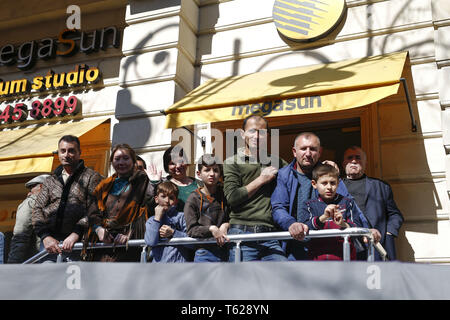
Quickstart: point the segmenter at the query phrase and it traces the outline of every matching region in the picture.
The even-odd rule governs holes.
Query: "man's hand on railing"
[[[302,223],[296,222],[292,224],[291,225],[288,230],[293,239],[300,241],[303,241],[305,237],[308,233],[308,226]]]
[[[62,250],[66,252],[71,252],[75,243],[79,240],[79,235],[76,233],[72,233],[66,238],[65,238],[62,244]]]
[[[130,238],[126,235],[122,234],[118,233],[114,239],[114,243],[117,244],[121,245],[122,244],[126,244],[129,239]]]
[[[59,241],[52,237],[53,236],[48,236],[43,239],[43,243],[44,247],[48,253],[55,254],[59,254],[63,252],[59,246]]]
[[[368,229],[371,231],[374,242],[374,243],[378,243],[381,239],[381,235],[379,231],[376,229]],[[368,241],[367,237],[365,237],[363,238],[365,243],[368,243]]]

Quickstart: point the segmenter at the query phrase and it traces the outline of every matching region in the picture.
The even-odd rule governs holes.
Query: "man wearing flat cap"
[[[44,181],[50,175],[44,174],[33,178],[26,183],[25,186],[29,191],[25,200],[17,207],[16,220],[13,232],[7,263],[22,263],[39,251],[39,239],[34,232],[31,221],[32,217],[32,209],[36,199],[36,195],[40,190]]]

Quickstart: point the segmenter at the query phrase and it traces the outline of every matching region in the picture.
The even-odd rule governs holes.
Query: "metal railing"
[[[381,256],[385,258],[385,251],[378,243],[375,247],[372,234],[368,228],[348,228],[344,230],[333,229],[321,230],[311,230],[305,238],[306,239],[337,237],[341,237],[344,239],[343,246],[343,261],[350,261],[350,237],[367,237],[368,241],[368,254],[367,261],[374,262],[374,249],[378,250]],[[229,242],[236,243],[235,252],[235,263],[240,262],[241,251],[240,246],[242,242],[252,241],[273,240],[288,240],[293,239],[288,231],[275,232],[257,233],[233,235],[234,234],[227,235]],[[184,238],[173,238],[168,241],[158,243],[157,246],[165,246],[211,244],[217,243],[214,238],[204,239],[186,237]],[[142,238],[137,240],[129,240],[127,246],[132,247],[142,247],[140,262],[147,263],[147,245]],[[29,264],[37,262],[45,257],[49,254],[45,249],[23,263],[24,264]],[[86,248],[91,249],[125,247],[126,245],[118,245],[103,243],[97,243]],[[74,245],[73,250],[82,250],[83,244],[79,242]],[[56,262],[62,262],[62,255],[59,254]]]

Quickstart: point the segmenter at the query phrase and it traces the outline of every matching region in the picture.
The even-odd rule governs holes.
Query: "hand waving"
[[[162,170],[160,170],[158,171],[156,167],[153,163],[150,163],[147,170],[146,168],[145,171],[149,179],[153,181],[160,181],[162,176]]]

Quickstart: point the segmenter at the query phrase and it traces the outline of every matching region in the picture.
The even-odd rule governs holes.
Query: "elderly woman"
[[[143,239],[145,234],[145,223],[149,216],[149,210],[148,206],[151,195],[151,186],[145,172],[136,169],[136,153],[128,144],[119,144],[112,149],[110,160],[115,172],[112,176],[101,181],[93,193],[96,199],[88,211],[89,229],[85,246],[87,246],[87,242],[96,243],[94,242],[112,243],[121,245],[126,244],[131,239]],[[95,261],[139,261],[140,247],[127,247],[107,249],[93,249],[91,259]]]

